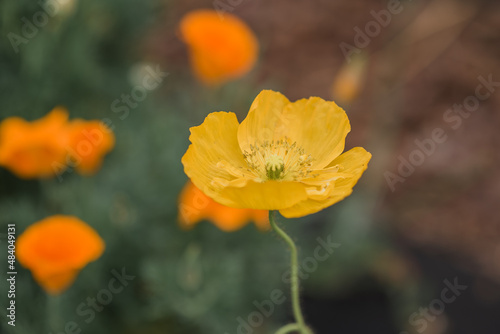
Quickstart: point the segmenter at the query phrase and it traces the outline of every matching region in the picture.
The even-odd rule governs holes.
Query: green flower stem
[[[295,324],[289,324],[279,329],[275,334],[282,334],[289,333],[291,331],[295,331],[300,330],[299,325]]]
[[[296,324],[290,324],[283,327],[276,332],[276,334],[284,334],[297,329],[301,334],[312,334],[312,332],[305,324],[300,305],[299,295],[298,254],[297,247],[291,238],[276,224],[275,215],[275,211],[269,211],[269,218],[270,224],[273,229],[289,246],[291,254],[291,292],[293,311]]]
[[[59,325],[61,325],[60,310],[60,296],[47,295],[47,305],[46,309],[47,315],[47,324],[49,331],[49,333],[53,332],[57,332],[58,328],[59,330]]]

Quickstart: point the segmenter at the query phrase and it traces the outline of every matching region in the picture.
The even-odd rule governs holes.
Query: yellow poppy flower
[[[103,241],[97,233],[89,226],[78,218],[71,216],[55,215],[42,220],[28,227],[18,238],[16,244],[17,259],[22,265],[30,270],[35,280],[50,294],[59,294],[72,284],[80,270],[90,262],[100,257],[104,250],[105,246]]]
[[[54,165],[64,163],[66,156],[65,145],[69,144],[65,131],[68,118],[68,112],[61,108],[56,108],[48,114],[40,119],[30,122],[18,117],[11,117],[4,120],[0,125],[0,165],[7,168],[21,178],[28,179],[40,177],[48,177],[53,176],[55,172]]]
[[[302,99],[292,103],[284,96],[276,91],[264,90],[256,97],[245,120],[240,125],[235,114],[228,112],[216,112],[209,114],[200,126],[192,127],[190,138],[191,144],[182,159],[185,172],[199,189],[217,202],[230,207],[266,210],[279,210],[284,217],[300,217],[317,212],[341,200],[351,194],[352,189],[366,168],[371,156],[364,148],[357,147],[343,153],[346,135],[350,130],[349,121],[344,111],[333,102],[329,102],[317,97]]]
[[[267,210],[241,209],[228,207],[215,202],[198,189],[192,182],[188,181],[181,193],[179,199],[179,222],[183,228],[190,228],[202,220],[209,220],[221,230],[227,232],[231,232],[240,229],[250,221],[254,221],[255,225],[261,230],[265,230],[269,229],[268,212]]]
[[[210,85],[216,85],[243,76],[250,71],[257,59],[258,49],[258,41],[251,29],[239,18],[231,14],[226,13],[223,20],[215,10],[197,10],[188,13],[182,19],[180,25],[180,34],[182,39],[188,46],[192,68],[196,76],[204,83]]]

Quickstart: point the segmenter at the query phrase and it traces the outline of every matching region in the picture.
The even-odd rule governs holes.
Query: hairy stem
[[[304,318],[301,310],[299,297],[298,254],[297,247],[291,238],[276,224],[275,211],[269,211],[269,218],[270,224],[273,229],[289,246],[291,254],[291,292],[293,312],[296,324],[290,324],[283,327],[276,332],[276,334],[283,334],[297,329],[302,334],[312,334],[311,330],[305,325]]]

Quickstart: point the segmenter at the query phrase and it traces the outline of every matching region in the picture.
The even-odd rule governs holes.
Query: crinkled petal
[[[205,120],[200,126],[192,127],[190,139],[191,144],[182,159],[185,172],[196,186],[205,194],[214,199],[219,196],[218,194],[225,184],[240,178],[249,178],[253,176],[248,172],[245,160],[238,144],[237,137],[238,122],[235,113],[220,112],[216,112],[208,115]]]
[[[300,202],[293,206],[279,210],[284,217],[291,218],[300,217],[315,213],[336,203],[348,196],[352,193],[352,189],[366,169],[368,163],[371,158],[371,154],[361,147],[356,147],[341,155],[329,164],[329,167],[338,167],[340,178],[331,181],[332,183],[327,187],[317,191],[323,190],[328,193],[328,197],[321,193],[316,193],[309,191],[309,195],[308,199]],[[312,179],[310,184],[314,184],[314,179]]]
[[[238,129],[238,141],[242,150],[245,151],[250,151],[250,146],[260,142],[276,140],[280,139],[285,135],[283,121],[283,110],[290,102],[285,96],[280,93],[269,90],[263,90],[254,100],[251,106],[247,117],[243,120]]]
[[[268,141],[279,140],[287,137],[303,149],[305,153],[312,157],[312,169],[322,169],[342,153],[345,143],[345,138],[350,130],[349,120],[344,110],[333,102],[329,102],[317,97],[299,100],[292,103],[284,96],[277,92],[266,90],[260,93],[254,101],[246,118],[241,124],[238,130],[238,140],[242,149],[248,151],[251,145]]]
[[[283,113],[283,124],[286,128],[279,132],[286,132],[287,137],[296,142],[308,154],[313,158],[311,168],[316,169],[320,169],[326,166],[343,152],[345,144],[345,139],[350,130],[350,124],[347,116],[343,109],[336,105],[334,102],[326,101],[318,97],[312,97],[308,99],[302,99],[287,105]]]

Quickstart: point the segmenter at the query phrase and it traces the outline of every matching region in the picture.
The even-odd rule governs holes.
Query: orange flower
[[[72,284],[80,270],[90,262],[100,257],[104,250],[105,244],[96,231],[78,218],[71,216],[56,215],[44,219],[28,227],[18,238],[16,245],[16,252],[18,261],[32,272],[34,278],[49,294],[59,294]]]
[[[205,219],[210,220],[220,229],[227,232],[231,232],[240,229],[249,222],[253,220],[257,227],[262,230],[266,230],[269,228],[268,215],[268,211],[264,210],[244,209],[231,208],[220,204],[214,201],[199,190],[192,182],[188,181],[180,195],[179,212],[179,220],[182,227],[186,228],[190,228],[199,222]]]
[[[180,33],[183,40],[188,46],[190,54],[191,65],[196,76],[205,84],[214,85],[241,77],[248,73],[256,62],[258,51],[258,42],[254,34],[248,26],[236,16],[226,13],[223,19],[219,17],[217,12],[213,10],[197,10],[189,13],[182,18],[180,25]]]
[[[0,124],[0,165],[9,169],[19,177],[27,179],[51,177],[63,173],[66,168],[74,167],[82,174],[92,174],[101,166],[103,158],[114,146],[115,140],[113,133],[98,121],[74,120],[68,123],[68,113],[63,107],[56,107],[51,112],[41,119],[32,122],[28,122],[18,117],[9,117]]]
[[[352,59],[347,63],[342,66],[335,79],[332,86],[332,94],[334,99],[341,105],[346,105],[354,101],[358,96],[362,88],[366,76],[367,64],[366,56],[363,54],[352,58]]]
[[[115,141],[114,134],[99,121],[86,121],[77,119],[71,122],[69,126],[69,144],[70,152],[76,164],[76,169],[82,174],[94,174],[100,167],[104,157],[114,147]]]
[[[0,164],[15,173],[18,177],[27,179],[39,177],[48,177],[53,176],[55,171],[53,167],[55,163],[63,164],[66,153],[64,148],[67,143],[67,138],[64,130],[67,123],[68,114],[63,108],[56,108],[42,118],[32,122],[28,122],[18,117],[11,117],[4,120],[0,125]]]

